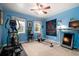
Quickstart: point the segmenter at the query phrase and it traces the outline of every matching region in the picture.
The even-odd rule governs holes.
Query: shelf
[[[79,31],[79,28],[74,29],[76,28],[60,28],[56,30],[75,30]]]

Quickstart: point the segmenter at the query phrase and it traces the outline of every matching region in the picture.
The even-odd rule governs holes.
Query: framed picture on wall
[[[56,19],[52,19],[54,20],[47,21],[46,24],[46,35],[55,36],[57,35],[56,26]]]
[[[32,21],[27,21],[27,25],[28,27],[32,27]]]
[[[3,12],[4,11],[0,10],[0,25],[3,24]]]
[[[34,29],[35,33],[40,33],[41,31],[41,23],[39,21],[35,21],[34,24]]]

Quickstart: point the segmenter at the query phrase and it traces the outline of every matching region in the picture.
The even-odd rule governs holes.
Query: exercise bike
[[[15,56],[13,55],[17,56],[21,54],[22,48],[21,43],[19,43],[19,41],[18,30],[19,28],[17,30],[16,26],[17,28],[17,24],[16,20],[13,20],[7,19],[5,25],[5,27],[8,31],[7,42],[7,46],[3,47],[3,51],[2,54],[3,52],[4,54],[3,55],[5,54],[5,57],[6,55],[9,56]],[[9,23],[10,28],[7,27],[7,23]],[[4,51],[5,51],[5,53],[4,53]],[[18,23],[19,25],[19,22]]]

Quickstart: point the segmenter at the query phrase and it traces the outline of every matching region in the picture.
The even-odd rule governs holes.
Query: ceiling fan
[[[47,10],[51,8],[50,6],[46,6],[42,4],[38,3],[36,3],[37,8],[33,8],[29,10],[34,11],[42,11],[43,14],[47,14]]]

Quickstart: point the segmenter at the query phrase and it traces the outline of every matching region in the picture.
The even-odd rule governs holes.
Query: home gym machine
[[[6,28],[8,33],[7,38],[7,46],[3,47],[3,52],[2,50],[3,56],[5,53],[5,57],[6,55],[9,56],[16,56],[20,55],[23,49],[22,48],[21,44],[19,42],[18,30],[19,28],[17,30],[17,24],[16,19],[10,19],[12,18],[8,19],[7,19],[5,24],[5,28]],[[17,21],[18,21],[18,20],[17,19]],[[18,23],[19,25],[19,22]],[[8,25],[7,26],[7,24],[8,24]],[[5,51],[6,52],[4,52],[4,51]]]

